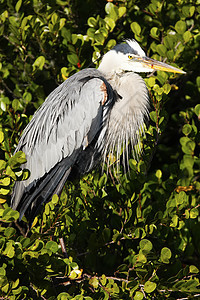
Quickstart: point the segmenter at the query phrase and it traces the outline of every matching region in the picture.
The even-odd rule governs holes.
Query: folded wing
[[[81,153],[90,145],[97,134],[102,130],[103,122],[103,112],[106,102],[112,102],[113,93],[111,87],[102,76],[100,72],[94,69],[85,69],[72,76],[53,91],[47,98],[41,107],[35,113],[31,121],[26,128],[21,138],[18,146],[15,152],[22,150],[26,155],[27,161],[22,167],[29,169],[31,173],[27,180],[15,183],[11,204],[12,208],[19,210],[21,216],[29,209],[28,217],[31,218],[36,214],[39,206],[44,202],[48,201],[54,193],[60,193],[66,180],[70,173],[71,169]]]

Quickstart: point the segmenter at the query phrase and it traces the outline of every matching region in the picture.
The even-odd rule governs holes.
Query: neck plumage
[[[113,81],[123,74],[124,73],[118,64],[118,60],[116,60],[115,53],[115,52],[111,50],[112,51],[110,51],[104,55],[98,69],[109,82],[112,80]]]

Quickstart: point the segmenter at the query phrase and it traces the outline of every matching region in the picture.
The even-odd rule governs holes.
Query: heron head
[[[130,40],[125,40],[127,42],[116,45],[115,47],[105,54],[98,69],[104,73],[120,73],[128,71],[135,72],[151,72],[155,70],[159,70],[168,72],[177,73],[185,73],[184,71],[177,68],[169,65],[165,63],[147,57],[145,53],[136,41],[134,39]]]

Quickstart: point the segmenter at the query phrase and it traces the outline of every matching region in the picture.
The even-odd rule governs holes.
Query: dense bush
[[[199,218],[200,160],[199,156],[200,84],[199,68],[200,30],[199,0],[139,1],[80,1],[42,0],[26,1],[0,0],[0,13],[0,168],[1,172],[0,187],[0,215],[1,221],[0,234],[0,294],[3,299],[133,299],[191,299],[200,297],[199,275],[200,259],[200,227]],[[12,156],[20,135],[34,112],[41,104],[50,91],[72,74],[90,65],[97,66],[99,57],[125,38],[135,38],[140,44],[149,56],[183,68],[188,74],[179,76],[170,73],[158,72],[145,79],[149,88],[152,107],[149,124],[143,144],[143,155],[137,164],[135,160],[130,159],[130,174],[125,176],[122,169],[117,179],[110,174],[94,171],[75,183],[67,183],[60,199],[55,195],[35,220],[31,229],[26,235],[24,231],[26,220],[21,225],[17,221],[19,213],[9,208],[10,195],[14,181],[25,179],[28,173],[21,171],[20,166],[25,160],[24,154],[19,152]]]

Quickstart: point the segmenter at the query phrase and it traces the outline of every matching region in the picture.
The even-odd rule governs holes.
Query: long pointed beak
[[[166,72],[178,73],[185,74],[186,72],[182,70],[159,61],[146,57],[142,57],[140,58],[139,59],[140,63],[144,66],[142,67],[151,68],[153,72],[153,70],[167,71]]]

